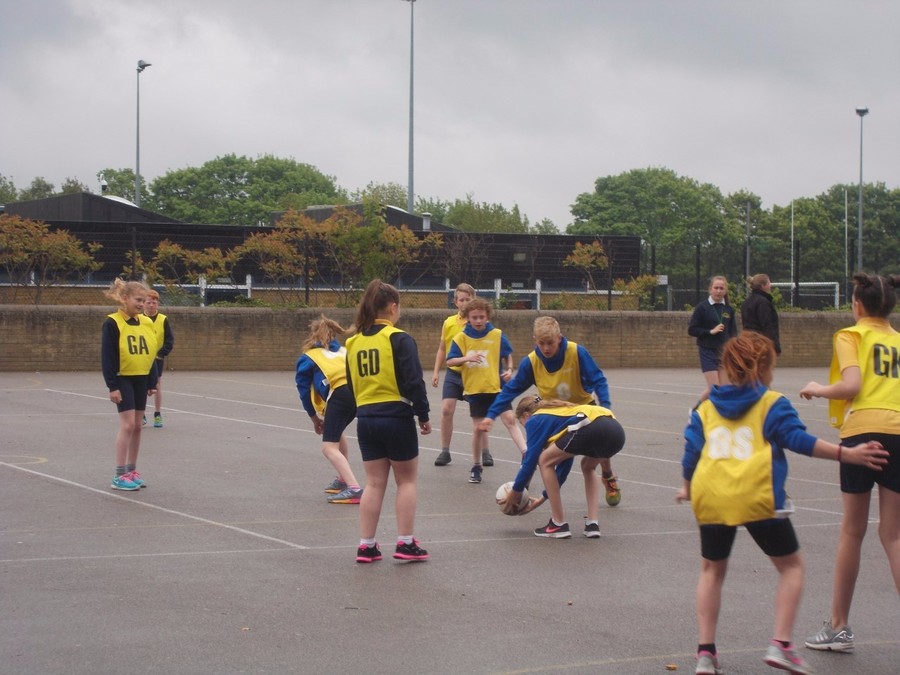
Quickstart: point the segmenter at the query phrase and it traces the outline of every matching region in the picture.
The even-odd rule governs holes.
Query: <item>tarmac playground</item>
[[[608,370],[614,411],[627,431],[626,447],[613,461],[623,493],[619,507],[601,506],[601,539],[581,537],[584,508],[582,476],[574,470],[562,493],[574,537],[568,540],[537,539],[531,532],[549,519],[549,504],[524,517],[504,517],[494,503],[494,490],[516,474],[519,455],[498,420],[490,444],[496,462],[479,485],[469,484],[471,426],[466,403],[458,405],[450,466],[432,466],[440,447],[440,389],[429,388],[435,432],[421,438],[416,535],[432,557],[426,564],[391,560],[395,534],[392,491],[388,491],[378,533],[385,560],[368,566],[354,563],[358,534],[357,506],[326,504],[323,488],[334,477],[298,399],[291,372],[168,372],[164,378],[164,429],[144,428],[139,467],[150,487],[135,493],[110,490],[117,419],[99,373],[0,373],[0,671],[11,674],[189,673],[693,673],[696,633],[694,593],[699,567],[699,541],[690,506],[676,504],[684,423],[704,383],[698,370]],[[797,509],[793,519],[807,563],[807,581],[793,639],[800,643],[829,616],[833,560],[841,514],[836,463],[790,455],[789,491]],[[900,673],[900,605],[877,534],[877,495],[850,621],[858,640],[853,655],[800,651],[823,675]],[[771,635],[776,572],[742,529],[737,538],[725,587],[717,640],[721,663],[730,674],[775,672],[761,662]],[[808,380],[828,377],[825,369],[778,369],[773,387],[791,398],[812,433],[834,440],[823,401],[803,402],[796,393]],[[351,464],[361,481],[364,477],[353,426],[349,428]]]

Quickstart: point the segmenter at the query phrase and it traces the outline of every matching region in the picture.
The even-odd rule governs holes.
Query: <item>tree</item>
[[[70,194],[86,192],[91,192],[88,186],[82,183],[75,178],[67,177],[60,188],[60,193],[65,194]]]
[[[13,179],[0,174],[0,204],[5,204],[17,201],[18,197],[18,192],[14,184]]]
[[[567,229],[568,234],[615,234],[640,236],[643,244],[642,266],[647,273],[661,272],[670,275],[670,284],[688,287],[694,285],[697,249],[702,251],[703,274],[737,272],[740,268],[742,239],[734,213],[729,212],[726,200],[715,186],[677,175],[674,171],[663,168],[648,168],[596,179],[594,192],[579,194],[571,210],[575,220]],[[654,248],[656,252],[656,270],[648,269]]]
[[[575,243],[575,249],[563,260],[562,265],[566,267],[573,267],[582,273],[588,290],[598,290],[594,277],[595,273],[607,269],[609,263],[602,246],[598,240],[594,240],[591,244]]]
[[[358,190],[350,194],[350,203],[361,202],[368,199],[372,200],[385,206],[393,206],[405,210],[408,205],[408,192],[406,187],[396,183],[386,183],[380,184],[371,182],[362,190]]]
[[[101,268],[102,264],[95,261],[94,256],[101,248],[99,244],[85,245],[66,230],[51,231],[46,223],[22,218],[18,216],[2,215],[0,219],[0,263],[6,271],[11,281],[18,286],[33,289],[34,304],[41,304],[44,289],[55,284],[63,283],[74,277],[82,277]]]
[[[443,222],[454,227],[467,232],[496,233],[529,233],[529,223],[527,217],[522,217],[516,204],[510,211],[500,204],[476,203],[470,193],[465,200],[456,199],[450,206]]]
[[[98,181],[106,181],[107,188],[103,194],[111,196],[116,196],[132,201],[134,198],[135,176],[134,170],[130,168],[118,169],[106,168],[97,172]],[[141,200],[142,206],[146,205],[150,198],[150,193],[146,181],[141,181]]]
[[[326,176],[310,165],[299,163],[292,159],[282,159],[267,155],[254,159],[231,154],[214,159],[197,168],[189,168],[171,172],[152,181],[147,207],[186,222],[243,225],[255,225],[269,222],[270,214],[285,207],[304,208],[312,203],[336,203],[347,199],[331,177]]]
[[[28,188],[22,190],[19,195],[19,201],[26,201],[42,199],[52,196],[54,193],[54,185],[45,180],[43,177],[35,177]]]

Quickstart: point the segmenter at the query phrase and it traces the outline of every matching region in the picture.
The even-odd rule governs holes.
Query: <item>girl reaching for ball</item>
[[[519,504],[524,489],[530,481],[538,465],[545,489],[541,497],[531,499],[526,505],[516,512],[520,515],[531,511],[548,499],[551,505],[551,518],[547,525],[534,530],[535,536],[553,538],[571,538],[571,530],[565,519],[560,490],[568,475],[576,455],[582,455],[581,468],[584,478],[588,514],[583,535],[590,538],[599,538],[599,482],[596,469],[602,459],[609,459],[621,450],[625,441],[624,430],[610,410],[596,405],[578,405],[559,400],[544,400],[539,397],[529,395],[519,401],[515,412],[517,420],[525,427],[527,446],[521,466],[507,500],[511,504]]]

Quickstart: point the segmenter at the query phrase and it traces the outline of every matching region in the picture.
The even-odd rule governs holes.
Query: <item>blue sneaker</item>
[[[468,482],[473,483],[482,483],[482,474],[483,470],[481,465],[473,465],[470,471]]]
[[[111,484],[112,489],[131,491],[135,491],[140,489],[140,486],[131,480],[128,475],[123,475],[114,477]]]
[[[140,488],[146,488],[147,486],[146,482],[136,470],[129,473],[124,476]]]
[[[363,488],[348,488],[338,493],[329,495],[327,498],[327,502],[333,504],[359,504],[363,493]]]

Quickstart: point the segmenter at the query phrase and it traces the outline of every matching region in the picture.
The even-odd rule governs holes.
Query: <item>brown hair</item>
[[[538,396],[530,395],[522,398],[518,403],[515,410],[515,416],[518,421],[526,414],[532,414],[538,410],[543,408],[554,407],[564,407],[573,405],[572,403],[558,399],[551,399],[545,400]]]
[[[108,289],[103,292],[105,296],[113,300],[121,306],[124,306],[124,299],[132,296],[139,292],[147,293],[148,289],[142,282],[136,281],[130,281],[126,282],[120,278],[116,277],[113,281]]]
[[[768,337],[753,331],[745,331],[736,337],[729,340],[724,346],[721,358],[721,366],[731,383],[737,386],[743,386],[763,381],[763,375],[774,368],[776,356],[774,344]]]
[[[893,310],[896,304],[896,289],[900,284],[900,275],[892,275],[886,276],[858,273],[853,276],[854,284],[853,299],[860,303],[864,309],[867,316],[881,318],[886,318]]]
[[[320,346],[327,347],[330,342],[346,332],[344,328],[334,320],[328,318],[324,315],[320,315],[317,319],[312,320],[309,325],[309,333],[301,348],[304,352],[314,347]]]
[[[770,283],[770,277],[766,274],[757,274],[747,278],[747,283],[752,290],[760,290],[766,285]]]
[[[400,304],[399,292],[395,287],[376,278],[369,283],[366,289],[358,307],[355,325],[356,331],[363,332],[372,327],[375,321],[393,303]]]
[[[486,312],[488,320],[492,317],[493,305],[486,299],[478,297],[474,297],[470,303],[466,307],[464,311],[464,316],[468,316],[470,312],[477,310],[482,310]]]

